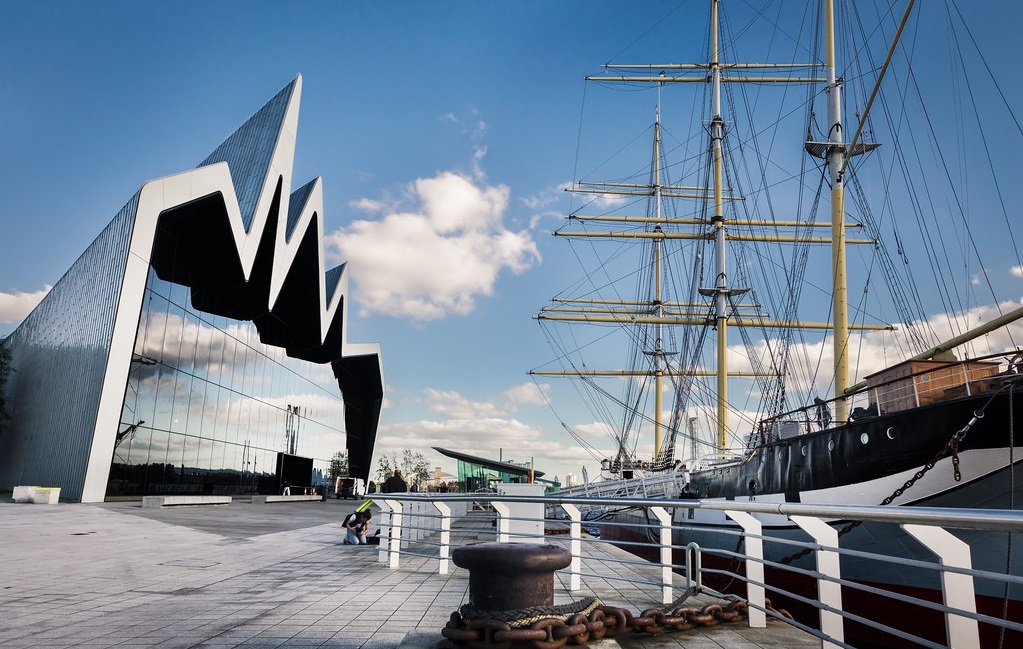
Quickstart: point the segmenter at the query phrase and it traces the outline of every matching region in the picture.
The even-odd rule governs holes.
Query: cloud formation
[[[444,391],[431,388],[427,388],[425,392],[427,404],[429,410],[442,416],[457,419],[479,419],[499,416],[503,413],[497,406],[491,403],[470,401],[457,392],[453,391]]]
[[[43,289],[32,293],[18,292],[8,293],[0,292],[0,323],[9,324],[19,324],[50,291],[51,285],[46,285]]]
[[[478,175],[471,177],[452,172],[443,172],[431,178],[421,178],[412,183],[404,202],[382,209],[383,203],[365,198],[352,205],[378,217],[374,220],[358,220],[326,236],[327,253],[348,262],[356,288],[353,294],[362,315],[382,314],[422,321],[471,313],[478,297],[492,294],[497,279],[504,269],[519,274],[540,261],[540,253],[528,230],[513,232],[504,226],[503,219],[508,206],[510,190],[506,185],[487,185]]]
[[[526,382],[505,390],[503,395],[513,409],[518,405],[531,405],[542,406],[546,404],[550,393],[551,386],[547,383],[542,383]]]

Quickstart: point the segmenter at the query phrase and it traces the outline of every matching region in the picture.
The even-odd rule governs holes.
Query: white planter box
[[[17,503],[28,503],[33,501],[34,495],[37,488],[36,486],[15,486],[13,492],[13,500]]]
[[[46,504],[55,505],[59,503],[60,487],[54,487],[50,488],[40,487],[35,489],[32,500],[32,503],[37,504]]]

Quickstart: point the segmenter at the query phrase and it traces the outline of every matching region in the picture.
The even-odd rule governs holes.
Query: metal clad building
[[[8,388],[10,419],[0,437],[0,487],[27,484],[62,487],[62,499],[98,502],[109,496],[166,493],[244,494],[271,490],[276,453],[290,449],[315,460],[310,484],[326,472],[333,453],[348,450],[351,474],[367,479],[384,391],[379,345],[346,342],[344,299],[348,284],[344,266],[324,269],[322,187],[319,177],[290,192],[302,79],[298,76],[237,130],[196,169],[146,182],[6,342],[13,353]]]

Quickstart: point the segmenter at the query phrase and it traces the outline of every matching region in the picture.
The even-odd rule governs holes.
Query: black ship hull
[[[1023,413],[1023,389],[1006,386],[998,391],[954,399],[763,444],[739,464],[693,472],[681,497],[714,500],[868,505],[891,504],[965,509],[1020,509],[1023,505],[1023,434],[1015,434],[1014,412]],[[741,581],[713,577],[713,570],[741,571],[740,562],[713,552],[738,550],[739,528],[720,511],[681,508],[674,511],[675,547],[695,542],[702,548],[706,583],[712,587],[740,588]],[[843,555],[841,561],[842,578],[864,585],[940,603],[942,599],[940,580],[933,570]],[[844,610],[937,642],[946,642],[943,615],[858,588],[844,587]],[[838,544],[844,549],[933,563],[934,555],[896,524],[865,523],[842,535]],[[1023,539],[1001,532],[951,530],[971,548],[974,569],[1003,574],[1023,575]],[[765,560],[811,570],[816,566],[812,555],[793,559],[794,547],[771,539],[807,541],[809,537],[782,515],[757,515],[763,524]],[[767,568],[768,597],[808,624],[817,624],[816,609],[770,591],[773,587],[816,600],[816,580],[787,570]],[[979,614],[1023,620],[1023,588],[978,578],[975,582]],[[639,509],[615,513],[600,529],[603,539],[647,542],[647,531],[656,525]],[[847,624],[846,637],[886,646],[904,646],[897,639],[862,625]],[[982,646],[996,646],[998,628],[981,623]],[[1007,646],[1023,645],[1023,634],[1006,632]],[[954,450],[948,443],[958,432],[961,436]],[[844,521],[828,521],[839,530],[846,526]]]

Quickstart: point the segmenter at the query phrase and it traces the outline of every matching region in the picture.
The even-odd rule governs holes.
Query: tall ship
[[[587,140],[589,114],[622,122],[597,126],[598,153],[576,163],[582,169],[570,187],[574,206],[557,234],[582,272],[537,315],[556,359],[530,372],[547,391],[569,378],[584,410],[556,413],[564,427],[600,461],[602,494],[803,503],[1021,509],[1023,502],[1023,431],[1016,432],[1016,413],[1023,415],[1023,315],[1018,210],[1012,197],[1023,129],[966,19],[953,3],[880,7],[826,0],[810,4],[709,0],[705,39],[674,37],[667,48],[641,48],[665,59],[652,63],[608,63],[588,80],[579,141]],[[1023,540],[1004,533],[965,532],[977,569],[1023,575]],[[722,511],[676,510],[678,546],[733,547],[737,536]],[[863,562],[843,556],[843,578],[940,601],[938,585],[912,570],[880,573]],[[841,547],[930,559],[926,551],[901,534],[866,524],[842,532]],[[977,583],[980,612],[1023,620],[1023,589]],[[641,509],[615,508],[603,515],[602,535],[613,540],[642,539],[649,523]],[[766,543],[766,558],[812,569],[812,557],[793,557],[785,545]],[[763,517],[765,535],[799,534],[783,517]],[[590,109],[599,89],[611,95],[612,109]],[[932,72],[951,72],[951,80],[926,86]],[[626,105],[645,116],[643,127],[624,111]],[[695,60],[679,64],[680,46]],[[884,618],[865,601],[860,610]]]

